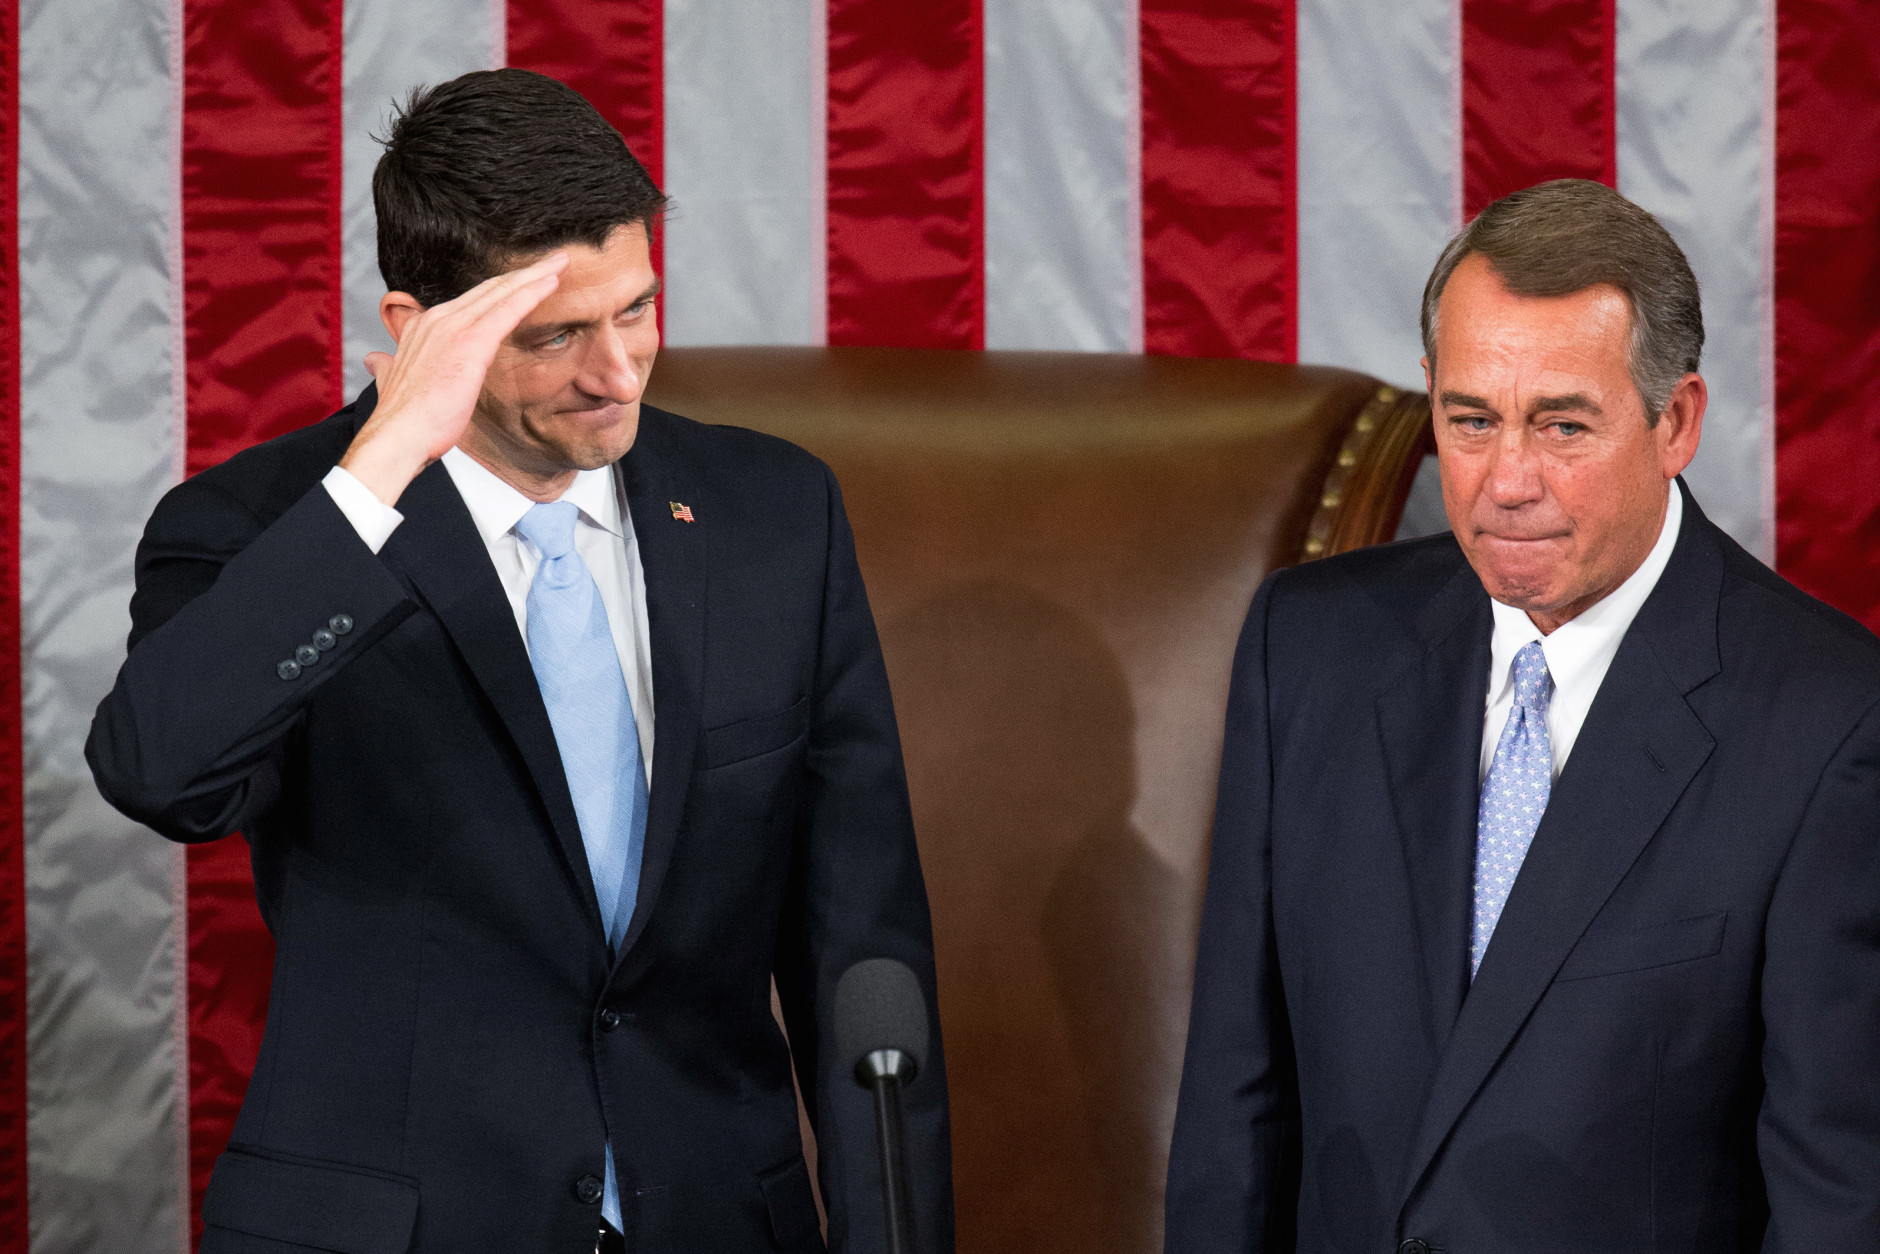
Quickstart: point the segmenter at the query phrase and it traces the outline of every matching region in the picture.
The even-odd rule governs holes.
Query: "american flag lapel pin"
[[[690,523],[695,521],[694,514],[690,507],[682,503],[674,501],[669,501],[672,516],[675,520]]]

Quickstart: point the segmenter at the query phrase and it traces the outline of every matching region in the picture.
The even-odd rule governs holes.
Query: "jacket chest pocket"
[[[1619,931],[1589,933],[1575,946],[1555,978],[1558,983],[1656,968],[1710,957],[1721,951],[1728,912],[1721,911],[1678,921]]]
[[[701,736],[701,757],[703,769],[710,770],[733,765],[790,747],[806,735],[809,709],[807,698],[801,698],[792,705],[774,713],[734,722],[705,730]]]

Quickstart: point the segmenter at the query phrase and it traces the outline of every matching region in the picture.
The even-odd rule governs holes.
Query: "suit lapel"
[[[397,503],[405,518],[381,551],[382,560],[412,583],[444,627],[512,737],[543,802],[570,874],[579,886],[578,896],[597,935],[605,937],[584,845],[549,719],[512,609],[466,506],[442,464],[434,463],[414,480]]]
[[[1667,569],[1622,642],[1552,794],[1476,979],[1470,987],[1432,1083],[1403,1181],[1406,1202],[1467,1107],[1547,989],[1562,962],[1644,849],[1714,748],[1714,740],[1691,709],[1684,695],[1717,672],[1716,618],[1723,566],[1717,533],[1687,496],[1683,530]]]
[[[708,509],[695,510],[695,522],[676,518],[674,504],[698,507],[697,484],[675,453],[669,415],[643,406],[640,431],[632,449],[618,464],[644,573],[649,623],[656,727],[645,847],[636,905],[621,946],[620,957],[630,952],[646,926],[674,851],[690,781],[699,732],[706,605],[707,536],[714,521]]]
[[[695,504],[695,485],[672,450],[671,416],[644,406],[635,446],[616,465],[635,533],[647,594],[656,727],[646,841],[636,905],[619,956],[631,951],[645,924],[671,860],[686,797],[699,731],[705,612],[707,516],[690,523],[675,518],[672,503]],[[414,587],[443,625],[518,748],[544,805],[595,935],[605,936],[580,830],[553,731],[512,610],[469,513],[440,462],[420,473],[397,503],[405,518],[379,556]],[[376,407],[376,388],[369,385],[355,403],[355,431]]]
[[[1377,701],[1377,718],[1415,915],[1427,995],[1428,1023],[1433,1051],[1440,1051],[1457,1017],[1467,983],[1467,959],[1477,801],[1476,787],[1492,628],[1488,599],[1473,573],[1465,564],[1418,618],[1416,627],[1425,647],[1420,662],[1383,692]]]

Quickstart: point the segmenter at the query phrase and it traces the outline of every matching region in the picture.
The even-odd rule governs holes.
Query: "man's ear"
[[[401,342],[406,329],[426,308],[411,295],[401,291],[388,291],[379,301],[379,311],[382,322],[395,343]]]
[[[1664,475],[1668,481],[1682,472],[1694,457],[1699,445],[1703,420],[1707,407],[1707,386],[1700,374],[1693,372],[1684,375],[1677,384],[1653,434],[1659,447]]]
[[[1433,398],[1434,396],[1433,377],[1428,356],[1420,358],[1420,366],[1424,375],[1426,392]]]

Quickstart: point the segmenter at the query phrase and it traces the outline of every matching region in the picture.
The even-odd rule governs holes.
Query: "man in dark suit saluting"
[[[861,1251],[884,1243],[868,1103],[829,1046],[834,983],[854,961],[886,955],[913,967],[934,1010],[931,933],[885,673],[839,495],[827,468],[791,445],[746,431],[700,425],[640,404],[658,344],[648,237],[664,199],[612,129],[574,91],[541,76],[510,70],[471,74],[420,95],[394,124],[374,180],[386,322],[398,352],[368,360],[377,384],[329,419],[241,454],[168,494],[139,548],[130,655],[87,744],[101,791],[122,810],[177,841],[245,833],[278,958],[262,1051],[241,1115],[205,1199],[203,1251],[812,1251],[824,1246],[798,1133],[791,1062],[817,1128],[831,1245]],[[937,1040],[907,1109],[916,1223],[928,1250],[952,1248],[945,1087]],[[789,1031],[788,1047],[770,1012],[773,975]]]
[[[1706,401],[1698,288],[1681,251],[1653,218],[1605,187],[1561,180],[1496,201],[1449,245],[1426,288],[1423,340],[1450,535],[1356,553],[1276,574],[1256,595],[1237,654],[1189,1039],[1168,1181],[1168,1250],[1401,1254],[1880,1250],[1880,643],[1859,625],[1793,589],[1708,523],[1677,477],[1696,452]]]

